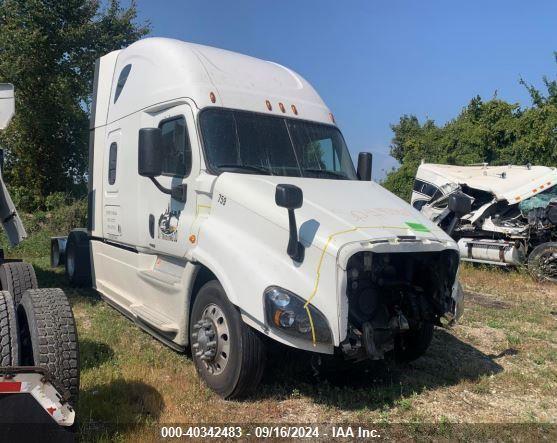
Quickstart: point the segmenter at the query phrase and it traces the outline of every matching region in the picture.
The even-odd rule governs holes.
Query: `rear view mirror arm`
[[[165,188],[157,179],[153,177],[149,177],[150,179],[159,190],[160,191],[165,194],[171,195],[172,198],[183,203],[185,203],[187,199],[187,184],[181,184],[177,186],[170,188]]]
[[[166,194],[171,195],[172,194],[172,190],[161,185],[161,183],[154,177],[149,177],[150,179],[161,192]]]

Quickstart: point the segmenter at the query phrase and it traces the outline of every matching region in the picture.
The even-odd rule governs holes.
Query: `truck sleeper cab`
[[[462,312],[462,295],[457,279],[458,247],[443,231],[398,198],[370,180],[370,155],[361,155],[357,172],[331,113],[311,85],[286,67],[231,52],[169,39],[150,38],[104,56],[97,62],[91,133],[88,231],[71,232],[65,247],[63,239],[53,239],[56,261],[65,255],[67,275],[76,283],[91,283],[107,301],[165,343],[179,351],[190,349],[197,370],[209,387],[226,398],[243,396],[257,385],[264,370],[265,354],[263,336],[293,347],[321,354],[338,354],[345,360],[379,359],[394,351],[408,360],[422,354],[429,344],[434,324],[452,323]]]

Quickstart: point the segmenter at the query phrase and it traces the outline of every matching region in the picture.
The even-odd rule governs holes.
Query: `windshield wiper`
[[[270,170],[263,167],[255,166],[251,165],[235,164],[222,164],[217,166],[218,169],[228,170],[232,172],[240,170],[241,171],[250,171],[256,173],[260,173],[266,175],[273,175]]]
[[[344,174],[339,172],[327,170],[325,169],[316,169],[306,168],[302,171],[316,174],[320,174],[327,175],[333,177],[347,180],[349,178]]]

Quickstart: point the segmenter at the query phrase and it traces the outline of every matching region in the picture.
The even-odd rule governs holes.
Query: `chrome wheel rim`
[[[219,375],[224,371],[228,363],[230,356],[230,335],[227,320],[221,308],[215,304],[209,304],[203,311],[201,318],[193,327],[192,340],[192,350],[194,355],[204,367],[209,374],[214,375]]]

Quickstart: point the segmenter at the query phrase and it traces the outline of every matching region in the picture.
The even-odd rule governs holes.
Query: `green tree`
[[[408,201],[411,195],[413,180],[418,166],[422,159],[431,163],[436,163],[466,165],[486,162],[490,164],[524,164],[528,163],[552,166],[557,166],[557,81],[544,77],[545,93],[522,80],[520,81],[528,90],[532,100],[532,106],[522,108],[517,104],[508,103],[495,97],[485,102],[479,96],[472,99],[456,118],[439,127],[433,120],[427,120],[422,125],[415,116],[403,115],[397,124],[391,125],[394,135],[391,145],[391,154],[402,166],[398,169],[388,174],[383,184],[389,189]]]
[[[137,23],[137,9],[134,0],[126,9],[116,0],[104,2],[97,0],[0,0],[0,82],[12,82],[16,88],[16,115],[9,128],[0,135],[0,144],[6,149],[6,161],[4,173],[10,186],[24,192],[30,209],[44,205],[44,197],[55,192],[83,193],[86,181],[88,134],[88,123],[95,59],[111,51],[129,45],[149,32],[149,23]]]

